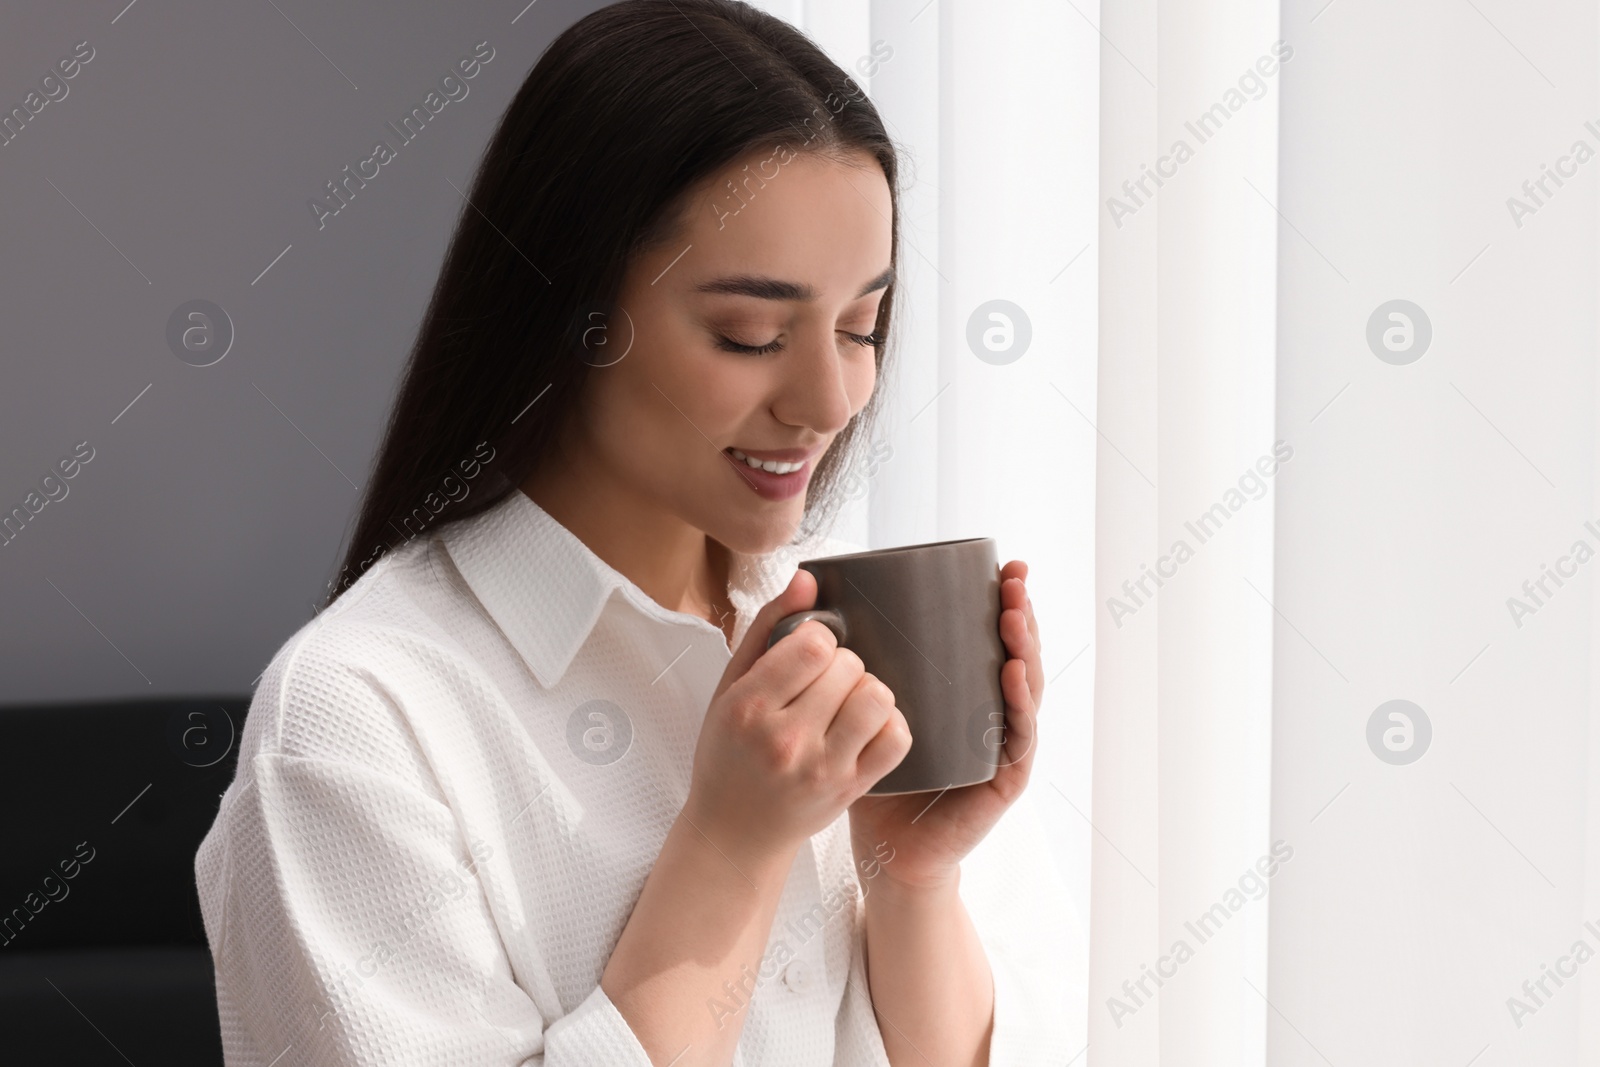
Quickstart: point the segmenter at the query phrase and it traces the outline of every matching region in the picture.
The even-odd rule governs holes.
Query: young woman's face
[[[687,221],[671,243],[631,262],[602,347],[594,347],[586,416],[579,424],[581,446],[608,475],[734,550],[761,553],[787,542],[803,516],[809,479],[836,436],[868,402],[876,382],[872,333],[888,279],[891,245],[891,199],[884,173],[870,155],[855,153],[849,165],[818,155],[773,148],[743,157],[691,193]],[[791,475],[752,469],[734,450],[754,458],[804,464]]]

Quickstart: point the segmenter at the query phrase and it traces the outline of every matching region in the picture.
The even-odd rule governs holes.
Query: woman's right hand
[[[808,620],[767,650],[765,642],[782,617],[814,607],[817,583],[811,573],[799,568],[786,589],[759,612],[729,663],[709,705],[698,739],[685,814],[719,849],[755,858],[770,858],[798,848],[807,838],[831,825],[851,803],[902,761],[911,744],[910,730],[888,687],[869,672],[855,652],[840,646],[824,624]]]

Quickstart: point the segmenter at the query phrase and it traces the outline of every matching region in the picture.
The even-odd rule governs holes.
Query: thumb
[[[743,676],[767,650],[767,642],[776,623],[785,616],[810,609],[814,606],[817,592],[816,579],[810,572],[798,567],[785,589],[759,611],[727,666],[716,691],[718,696],[735,681]]]

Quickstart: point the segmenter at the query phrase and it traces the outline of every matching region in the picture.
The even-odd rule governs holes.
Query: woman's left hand
[[[1037,713],[1044,689],[1039,630],[1025,585],[1028,569],[1025,562],[1014,560],[1001,569],[999,630],[1009,656],[1001,670],[1001,687],[1005,705],[1004,745],[996,775],[991,781],[935,792],[880,796],[863,795],[849,807],[852,845],[865,891],[871,892],[870,878],[887,878],[897,886],[912,889],[937,888],[951,883],[959,873],[959,862],[981,841],[1021,793],[1029,779],[1036,746]]]

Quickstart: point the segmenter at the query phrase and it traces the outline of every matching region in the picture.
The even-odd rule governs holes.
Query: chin
[[[749,555],[763,555],[785,546],[794,536],[804,515],[804,496],[792,506],[744,515],[717,523],[705,532],[728,549]]]

